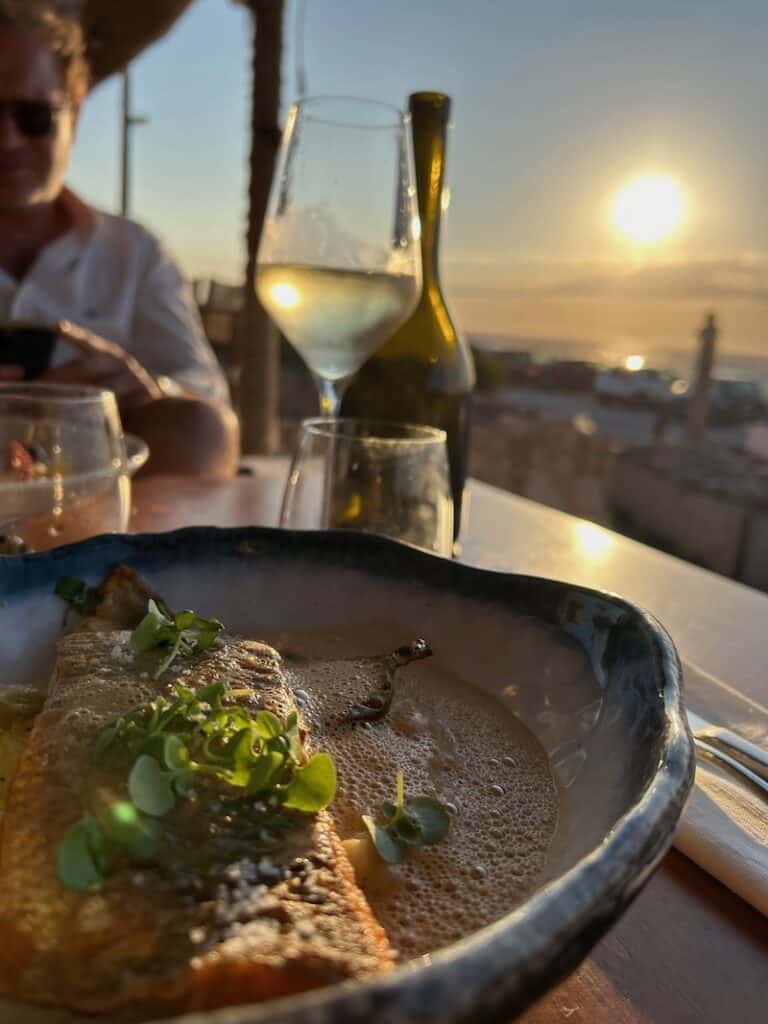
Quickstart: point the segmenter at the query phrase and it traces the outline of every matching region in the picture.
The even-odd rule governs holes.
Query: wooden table
[[[671,852],[633,905],[568,980],[540,1000],[519,1019],[526,1024],[640,1024],[764,1024],[768,1018],[768,920],[676,851]],[[695,567],[586,522],[475,481],[471,484],[469,523],[463,539],[462,559],[472,564],[563,579],[615,591],[651,610],[668,627],[682,656],[723,681],[755,707],[768,703],[768,596]],[[224,482],[155,477],[135,481],[133,530],[162,531],[186,525],[275,525],[286,467],[283,459],[269,457],[251,461],[252,475]]]

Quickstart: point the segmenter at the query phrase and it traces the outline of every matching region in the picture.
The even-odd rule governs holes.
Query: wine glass
[[[362,364],[414,310],[421,290],[419,227],[408,115],[384,103],[348,97],[307,98],[293,105],[288,116],[258,252],[256,286],[259,299],[286,338],[303,357],[317,384],[322,414],[336,416],[345,387]]]
[[[105,532],[122,532],[127,529],[130,512],[130,475],[131,469],[114,393],[94,387],[38,383],[0,384],[0,554],[43,550]],[[141,447],[131,458],[141,463],[146,453]]]
[[[284,493],[279,525],[296,529],[349,529],[382,534],[446,556],[452,554],[453,508],[448,467],[446,432],[437,428],[386,421],[380,422],[362,419],[319,417],[305,420]]]

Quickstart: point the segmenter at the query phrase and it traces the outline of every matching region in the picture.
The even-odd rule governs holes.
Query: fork
[[[691,710],[687,710],[687,717],[697,749],[712,759],[725,765],[768,796],[768,752],[728,729],[709,722]]]

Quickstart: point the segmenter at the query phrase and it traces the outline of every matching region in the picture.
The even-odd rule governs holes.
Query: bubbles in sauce
[[[452,808],[451,832],[443,842],[411,855],[404,863],[391,868],[392,885],[368,894],[373,910],[403,958],[412,958],[444,946],[491,922],[521,903],[536,886],[557,821],[557,794],[546,755],[532,735],[503,705],[454,675],[435,658],[399,669],[392,708],[384,721],[352,726],[340,721],[349,706],[365,697],[381,678],[381,659],[340,657],[345,650],[380,650],[380,638],[373,632],[367,639],[358,624],[349,636],[286,636],[270,639],[284,654],[288,679],[313,737],[336,761],[340,789],[332,809],[342,839],[362,832],[361,813],[378,815],[382,800],[394,800],[397,769],[404,771],[406,795],[435,795]],[[292,659],[291,653],[314,657]],[[404,631],[402,641],[414,639]]]

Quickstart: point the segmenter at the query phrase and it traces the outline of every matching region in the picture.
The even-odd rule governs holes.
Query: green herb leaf
[[[138,653],[147,652],[168,641],[169,629],[175,633],[172,621],[165,617],[153,600],[149,599],[147,613],[133,632],[131,636],[131,648]]]
[[[416,797],[407,801],[405,805],[408,816],[416,821],[419,827],[422,845],[432,845],[440,841],[448,833],[450,826],[450,816],[444,805],[436,799],[428,797]]]
[[[89,891],[98,889],[106,878],[106,861],[103,836],[93,815],[86,812],[80,820],[70,827],[59,846],[58,853],[58,871],[59,879],[66,888],[78,891]]]
[[[279,718],[269,711],[264,710],[258,712],[255,718],[255,723],[258,734],[262,739],[267,740],[281,736],[283,733],[283,725]]]
[[[284,734],[288,742],[288,752],[293,761],[297,764],[301,764],[304,757],[304,750],[300,730],[298,724],[298,716],[296,712],[292,710],[287,717],[285,723]]]
[[[155,819],[142,814],[133,803],[126,801],[119,801],[110,806],[105,827],[108,838],[124,848],[132,861],[149,862],[156,853],[161,841],[162,834],[159,822]]]
[[[139,811],[130,801],[118,801],[110,805],[107,814],[106,830],[108,837],[118,842],[122,842],[132,834],[139,820]]]
[[[163,612],[153,600],[149,599],[147,613],[131,636],[131,647],[138,653],[144,653],[162,647],[169,647],[170,651],[158,666],[155,677],[160,677],[180,653],[188,655],[208,649],[224,627],[218,619],[206,620],[189,609],[177,613],[172,620]]]
[[[71,576],[60,577],[54,586],[54,593],[61,598],[75,610],[84,615],[93,611],[97,606],[99,602],[98,588],[87,585],[82,579]]]
[[[177,634],[173,641],[170,652],[161,662],[158,666],[154,674],[154,678],[159,678],[175,659],[177,655],[182,648],[183,639],[182,634]]]
[[[330,804],[335,796],[337,783],[335,765],[330,755],[326,753],[316,753],[302,766],[294,769],[292,777],[285,790],[283,806],[310,813],[315,813]]]
[[[408,845],[418,846],[422,844],[421,829],[419,823],[406,813],[399,816],[396,822],[390,826],[390,830],[395,837]]]
[[[158,761],[162,767],[165,763],[164,759],[165,753],[165,745],[166,735],[160,732],[151,732],[142,742],[138,753],[142,755],[147,755]]]
[[[253,794],[259,794],[274,788],[285,764],[285,757],[277,751],[268,751],[259,756],[250,772],[248,783],[248,791]]]
[[[401,863],[404,857],[404,851],[402,847],[390,834],[387,830],[377,825],[369,815],[363,815],[362,819],[379,855],[386,863],[393,864]]]
[[[171,734],[166,736],[163,742],[163,762],[166,768],[173,772],[185,771],[189,767],[190,757],[189,752],[187,747],[181,738],[174,734]]]
[[[188,770],[174,773],[171,785],[175,794],[181,797],[188,797],[194,791],[196,778],[193,770]]]
[[[252,777],[252,768],[255,758],[253,748],[253,734],[252,727],[248,726],[236,732],[227,745],[228,752],[231,748],[231,761],[233,766],[232,774],[227,778],[231,785],[242,787],[248,786]]]
[[[102,758],[110,748],[120,729],[119,720],[115,720],[104,727],[95,740],[92,750],[93,757],[98,760]]]
[[[205,627],[197,627],[196,632],[195,652],[201,652],[210,648],[224,627],[222,623],[214,619],[207,623]]]
[[[183,610],[175,615],[174,619],[174,623],[177,630],[182,630],[190,628],[193,624],[195,622],[196,616],[194,612],[190,610]]]
[[[215,682],[202,687],[195,691],[191,691],[196,699],[201,703],[206,703],[210,705],[214,711],[220,711],[222,707],[222,696],[227,690],[226,684],[222,682]]]
[[[384,801],[381,806],[382,815],[388,822],[396,817],[398,812],[396,805],[388,801]]]
[[[450,819],[447,809],[439,800],[429,797],[416,797],[405,800],[404,773],[397,771],[396,802],[383,801],[381,809],[384,820],[382,825],[376,825],[370,817],[364,816],[371,825],[365,824],[381,856],[389,863],[399,863],[393,859],[393,847],[397,848],[401,860],[409,847],[416,848],[435,844],[447,834],[450,826]]]
[[[156,758],[142,753],[137,759],[130,773],[128,783],[129,793],[133,802],[139,810],[155,817],[162,817],[174,807],[176,799],[172,787],[172,773],[164,772]]]

